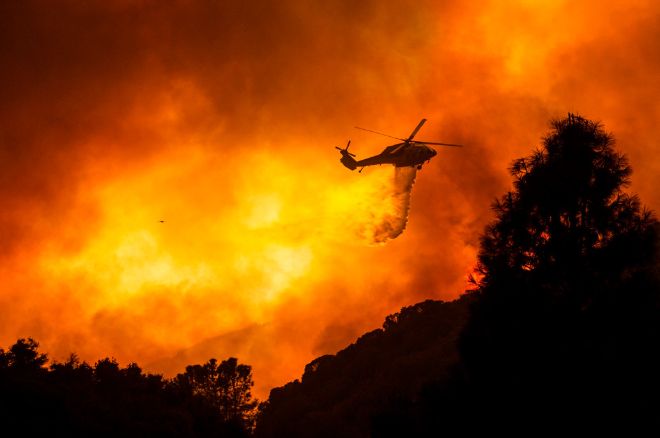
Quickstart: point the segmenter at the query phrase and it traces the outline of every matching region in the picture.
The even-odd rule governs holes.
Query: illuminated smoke
[[[251,9],[239,0],[179,2],[38,2],[0,2],[0,200],[5,208],[0,213],[0,305],[7,310],[0,319],[0,346],[11,345],[18,337],[35,336],[52,359],[64,360],[73,351],[89,362],[105,356],[146,365],[224,333],[243,333],[183,361],[148,370],[173,375],[189,364],[235,356],[254,367],[257,397],[266,397],[270,388],[296,378],[314,357],[339,350],[401,307],[428,298],[452,299],[461,293],[476,259],[479,235],[492,217],[489,202],[509,187],[508,165],[515,157],[527,155],[547,129],[547,121],[571,111],[601,120],[635,167],[632,188],[651,209],[660,210],[658,97],[660,1],[550,2],[511,0],[479,2],[353,2],[263,1]],[[466,144],[462,150],[444,150],[426,167],[416,188],[412,223],[406,224],[410,190],[391,166],[372,166],[360,174],[344,169],[331,145],[344,144],[344,136],[355,123],[403,135],[423,116],[430,120],[419,138]],[[356,153],[366,156],[381,150],[381,138],[351,132]],[[406,235],[384,246],[405,228]]]
[[[376,199],[375,202],[382,202],[382,205],[373,216],[374,221],[372,225],[367,227],[363,230],[363,235],[370,243],[381,244],[391,239],[398,237],[405,229],[407,223],[412,189],[416,178],[417,169],[413,167],[395,167],[393,174],[388,186],[383,187],[382,198]]]

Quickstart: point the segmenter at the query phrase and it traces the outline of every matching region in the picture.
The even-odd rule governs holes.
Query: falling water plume
[[[363,236],[372,243],[377,244],[382,244],[391,239],[398,237],[405,229],[407,223],[412,189],[416,178],[417,169],[413,167],[395,167],[393,176],[390,186],[384,188],[385,192],[382,201],[382,207],[378,213],[374,213],[373,217],[374,221],[371,225],[363,229]]]

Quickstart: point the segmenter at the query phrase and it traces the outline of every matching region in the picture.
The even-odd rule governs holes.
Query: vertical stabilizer
[[[351,141],[349,140],[347,144],[346,148],[335,147],[340,151],[342,156],[340,159],[340,161],[343,165],[351,170],[355,170],[357,167],[357,163],[354,158],[352,158],[356,156],[348,151]]]

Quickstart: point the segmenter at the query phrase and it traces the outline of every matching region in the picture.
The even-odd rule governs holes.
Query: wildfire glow
[[[265,397],[269,388],[297,377],[314,356],[335,352],[400,308],[426,298],[452,299],[462,292],[475,262],[479,233],[490,218],[489,202],[508,187],[507,163],[536,146],[550,119],[572,111],[604,121],[635,168],[633,188],[652,209],[660,205],[655,185],[658,173],[659,7],[656,2],[542,2],[522,1],[474,2],[337,2],[313,6],[307,2],[267,2],[249,12],[231,2],[124,3],[79,9],[74,5],[62,7],[56,23],[26,2],[10,7],[19,27],[6,26],[2,39],[12,46],[2,54],[0,121],[2,172],[0,235],[4,243],[0,301],[4,307],[0,340],[4,347],[20,336],[34,336],[55,359],[77,351],[86,361],[108,356],[139,363],[151,371],[173,374],[189,363],[232,356],[254,366],[258,397]],[[462,150],[444,149],[421,172],[405,176],[408,185],[415,181],[411,199],[399,189],[402,181],[391,166],[368,168],[361,175],[341,167],[335,147],[352,138],[351,150],[362,157],[380,152],[390,140],[352,129],[357,124],[404,137],[423,116],[430,119],[418,138],[466,144]]]

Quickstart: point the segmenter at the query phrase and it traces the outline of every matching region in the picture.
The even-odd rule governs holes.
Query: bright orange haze
[[[34,336],[53,359],[61,359],[74,350],[89,362],[108,355],[171,375],[187,364],[235,356],[254,367],[257,396],[300,375],[305,364],[318,355],[334,352],[381,323],[385,315],[426,298],[451,299],[462,293],[474,264],[480,231],[490,219],[489,203],[509,187],[507,164],[537,146],[551,119],[572,112],[603,121],[635,168],[632,188],[649,208],[660,208],[660,193],[655,188],[660,170],[660,4],[656,1],[442,1],[349,1],[317,2],[276,0],[249,7],[244,1],[108,2],[86,5],[76,2],[3,2],[0,6],[0,240],[1,345],[6,347],[19,337]],[[463,149],[445,148],[417,175],[406,232],[383,245],[369,244],[369,234],[392,210],[391,167],[367,168],[361,175],[342,167],[335,147],[352,138],[352,151],[365,158],[392,143],[387,139],[353,129],[354,124],[405,137],[423,116],[430,119],[417,138],[465,144]]]

